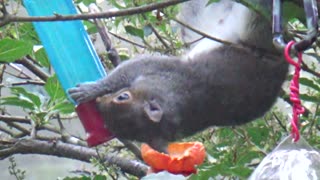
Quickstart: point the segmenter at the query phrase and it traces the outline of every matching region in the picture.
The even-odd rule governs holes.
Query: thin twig
[[[305,71],[317,77],[318,78],[320,78],[320,73],[316,72],[310,68],[309,68],[307,64],[305,64],[302,60],[302,64],[301,68]]]
[[[102,154],[101,156],[101,153],[100,153],[98,148],[95,148],[97,156],[97,160],[98,158],[100,165],[101,163],[105,172],[108,172],[107,164],[104,163],[104,159]]]
[[[16,123],[10,122],[4,122],[10,127],[12,127],[22,132],[23,133],[30,134],[30,131],[25,128],[21,126]]]
[[[4,82],[3,81],[3,75],[5,71],[6,67],[6,65],[4,64],[0,64],[0,83]],[[0,94],[1,96],[1,92],[0,90]],[[0,87],[1,89],[1,85]]]
[[[31,127],[30,137],[34,139],[38,138],[37,137],[37,125],[35,121],[31,119],[30,121]]]
[[[11,137],[15,137],[15,133],[7,129],[2,126],[0,126],[0,131],[5,133],[11,136]]]
[[[16,62],[21,64],[27,68],[38,77],[42,80],[45,81],[48,79],[49,75],[42,71],[42,70],[32,63],[25,57],[21,59],[16,61]]]
[[[130,44],[134,45],[141,48],[145,49],[148,48],[144,45],[139,44],[133,41],[127,39],[123,37],[109,31],[109,35],[110,34],[115,37]]]
[[[20,133],[14,134],[13,137],[17,139],[25,137],[31,135],[28,133],[22,132]]]
[[[6,7],[5,2],[4,0],[0,0],[1,6],[0,11],[2,12],[2,16],[5,16],[3,15],[8,14]]]
[[[62,139],[65,139],[65,135],[67,134],[63,124],[61,120],[59,113],[56,117],[57,120],[59,125],[60,131],[60,133],[62,137]]]
[[[0,87],[13,86],[28,85],[37,85],[41,86],[45,85],[45,82],[41,81],[33,80],[28,80],[20,82],[16,82],[5,84],[0,84]]]
[[[243,42],[239,44],[234,43],[232,42],[226,41],[222,39],[215,37],[212,36],[191,26],[186,23],[181,21],[176,18],[170,18],[179,24],[202,36],[211,40],[221,43],[225,45],[244,50],[255,51],[257,51],[265,55],[275,56],[279,56],[280,54],[276,52],[271,51],[268,49],[263,48],[250,45]],[[164,12],[163,13],[166,15]]]
[[[200,41],[206,37],[201,37],[195,40],[190,42],[186,42],[185,45],[188,46],[189,46]]]
[[[13,76],[17,77],[17,76],[22,79],[33,79],[27,74],[19,67],[14,63],[9,63],[9,66],[15,70],[19,73],[18,75],[14,75],[9,72],[5,72]],[[22,74],[24,77],[21,77]]]
[[[214,37],[197,29],[191,26],[186,23],[179,20],[175,18],[173,18],[171,19],[183,26],[200,35],[204,37],[220,43],[227,45],[235,45],[234,43],[227,41],[224,40],[216,37]]]
[[[0,115],[0,121],[2,121],[6,123],[17,123],[28,124],[30,125],[32,120],[26,117],[18,116]],[[84,140],[80,137],[74,136],[72,136],[67,133],[64,134],[65,142],[72,144],[80,145],[83,146],[87,146],[87,145]],[[57,128],[56,127],[49,124],[45,124],[38,127],[37,130],[46,130],[52,132],[52,133],[61,134],[61,131]],[[28,131],[23,131],[25,132],[15,135],[16,138],[20,138],[30,134],[30,132]]]
[[[164,47],[165,45],[166,49],[170,49],[170,47],[164,40],[161,36],[153,26],[153,25],[149,23],[149,27],[150,27],[152,31],[159,40],[163,45]],[[145,14],[141,14],[144,20],[147,20],[147,18]],[[136,7],[137,5],[138,7],[137,3],[134,3]]]
[[[281,121],[279,117],[273,112],[272,113],[272,114],[277,121],[281,128],[287,133],[288,132],[286,127]]]
[[[54,130],[61,135],[61,138],[64,142],[77,145],[83,146],[87,146],[87,144],[82,138],[71,135],[68,133],[63,125],[62,120],[61,122],[61,117],[59,115],[56,117],[60,128],[58,131],[55,127],[52,128],[55,128],[51,130]],[[44,129],[48,129],[48,125],[44,126],[46,128]]]
[[[112,44],[111,40],[108,35],[107,30],[102,20],[98,19],[94,19],[95,25],[96,23],[97,28],[102,40],[104,45],[105,45],[107,53],[108,53],[108,57],[112,63],[114,67],[118,66],[120,64],[121,60],[117,50],[116,50]],[[90,11],[93,13],[99,13],[99,9],[98,8],[95,4],[91,4],[89,7]]]
[[[12,22],[30,22],[51,21],[60,21],[81,20],[85,20],[99,18],[105,18],[118,17],[131,15],[143,13],[159,9],[185,2],[189,0],[168,0],[160,3],[153,3],[146,5],[141,6],[139,7],[129,8],[124,10],[112,11],[98,13],[92,14],[84,14],[68,15],[64,15],[56,14],[52,16],[44,16],[32,17],[16,16],[9,14],[6,11],[0,23],[0,27]]]
[[[267,152],[254,143],[250,138],[245,135],[243,135],[243,134],[239,132],[239,129],[233,128],[232,127],[232,131],[240,137],[244,139],[245,141],[246,142],[251,145],[258,149],[260,152],[261,153],[265,155],[267,155]]]

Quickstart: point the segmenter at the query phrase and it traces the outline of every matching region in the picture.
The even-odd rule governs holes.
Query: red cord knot
[[[290,41],[287,45],[284,50],[285,58],[289,63],[295,67],[295,71],[292,78],[290,85],[290,99],[293,104],[293,108],[292,106],[293,111],[291,123],[292,130],[291,132],[293,139],[294,142],[296,142],[300,139],[299,126],[299,115],[303,114],[305,110],[301,105],[301,101],[299,95],[299,82],[300,74],[302,59],[302,52],[298,52],[297,56],[299,60],[295,61],[293,60],[290,55],[290,51],[292,46],[295,42],[294,41]]]

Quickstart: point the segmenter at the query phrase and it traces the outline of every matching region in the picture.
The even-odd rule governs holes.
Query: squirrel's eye
[[[115,99],[117,102],[126,101],[130,99],[131,97],[129,92],[124,92],[122,93],[115,98]]]

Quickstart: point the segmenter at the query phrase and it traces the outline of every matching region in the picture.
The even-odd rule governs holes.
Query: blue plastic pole
[[[106,74],[97,54],[81,21],[75,21],[40,22],[34,22],[33,24],[48,55],[50,62],[52,65],[65,92],[70,88],[80,83],[94,81],[95,81],[107,75]],[[87,140],[89,146],[94,146],[109,140],[113,137],[109,131],[105,128],[103,119],[96,109],[94,100],[91,102],[80,104],[75,108],[83,125],[88,135]],[[30,16],[52,16],[55,14],[64,15],[73,14],[77,14],[75,7],[71,0],[24,0],[24,4]]]

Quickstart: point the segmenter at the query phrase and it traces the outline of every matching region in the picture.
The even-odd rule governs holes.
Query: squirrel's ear
[[[150,120],[157,123],[160,122],[161,118],[162,118],[163,112],[161,107],[156,100],[152,100],[150,101],[146,101],[144,104],[144,111]]]

